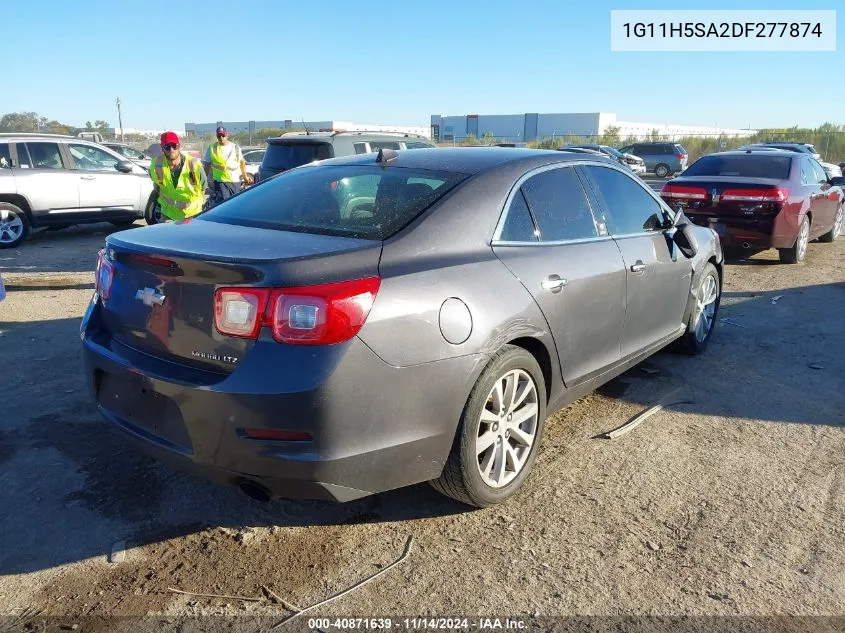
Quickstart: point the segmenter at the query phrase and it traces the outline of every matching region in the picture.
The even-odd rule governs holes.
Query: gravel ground
[[[728,264],[720,322],[707,354],[693,359],[663,352],[552,417],[533,473],[520,495],[503,506],[474,512],[421,485],[342,505],[296,501],[261,503],[175,471],[139,455],[98,418],[85,390],[77,327],[91,293],[95,255],[109,229],[98,226],[36,235],[19,249],[0,251],[0,271],[10,292],[0,307],[0,353],[3,391],[0,430],[0,615],[18,617],[37,612],[68,625],[98,617],[155,614],[185,622],[198,615],[241,615],[216,621],[256,624],[248,616],[284,616],[281,605],[175,594],[167,588],[235,596],[260,596],[262,584],[301,607],[319,601],[387,565],[399,555],[409,534],[415,538],[410,558],[360,590],[314,612],[318,616],[451,614],[503,616],[845,616],[845,347],[841,327],[845,306],[845,238],[832,245],[812,243],[806,265],[780,266],[773,251]],[[662,398],[675,403],[620,439],[609,441],[596,438]],[[109,563],[111,550],[123,541],[126,554]],[[841,630],[827,627],[818,619],[810,630]]]

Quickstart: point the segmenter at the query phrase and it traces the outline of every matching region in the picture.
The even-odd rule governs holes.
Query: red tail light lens
[[[732,202],[783,203],[788,197],[789,193],[787,189],[782,188],[770,189],[748,188],[725,189],[721,195],[722,200],[728,202]]]
[[[285,343],[307,345],[328,345],[347,341],[356,335],[365,322],[373,304],[380,285],[378,276],[357,280],[301,287],[280,289],[262,288],[220,288],[215,293],[215,326],[221,334],[246,338],[257,338],[262,326],[269,326],[276,341]]]
[[[680,160],[684,160],[687,159],[687,154],[677,153],[676,152],[675,157]]]
[[[105,249],[98,252],[95,282],[96,291],[100,298],[105,301],[109,299],[115,271],[114,265],[107,259]]]
[[[215,326],[219,332],[226,335],[247,338],[257,338],[262,323],[262,317],[271,289],[255,288],[223,288],[215,291]]]
[[[707,200],[709,196],[707,190],[703,187],[676,185],[668,183],[663,187],[660,196],[668,199],[689,200]]]
[[[352,281],[280,290],[273,292],[268,309],[268,323],[272,328],[275,340],[287,343],[314,345],[334,344],[348,340],[356,335],[365,322],[379,289],[380,281],[378,276]]]

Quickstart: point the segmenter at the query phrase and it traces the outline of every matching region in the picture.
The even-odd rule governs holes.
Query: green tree
[[[604,131],[604,132],[599,138],[599,143],[603,145],[615,146],[620,143],[620,127],[616,126],[607,126]]]
[[[101,120],[96,120],[94,123],[94,129],[103,134],[107,133],[110,127],[109,123],[105,121]]]
[[[0,131],[5,132],[38,132],[42,124],[47,122],[45,119],[34,112],[22,112],[20,113],[11,113],[3,115],[0,119]]]
[[[85,122],[85,130],[93,130],[93,126],[90,120]]]

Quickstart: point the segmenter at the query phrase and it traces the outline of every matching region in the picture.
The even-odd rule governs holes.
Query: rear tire
[[[809,240],[809,234],[810,222],[806,215],[802,220],[795,243],[791,248],[779,249],[780,262],[788,264],[795,264],[803,262],[806,256],[807,248]]]
[[[717,268],[709,261],[703,268],[691,292],[687,310],[688,316],[686,332],[675,342],[674,349],[679,352],[691,355],[697,355],[704,352],[714,329],[721,299],[721,284]]]
[[[843,215],[845,215],[845,208],[841,205],[840,205],[835,216],[833,225],[830,231],[819,237],[820,242],[830,243],[835,241],[841,233],[843,221]]]
[[[437,490],[447,496],[472,506],[485,507],[505,501],[519,489],[532,469],[543,433],[546,414],[546,390],[542,372],[535,358],[523,348],[507,345],[494,356],[478,379],[465,406],[451,451],[440,477],[430,483]]]
[[[25,212],[19,207],[11,203],[5,202],[0,202],[0,248],[12,248],[16,247],[22,243],[30,232],[30,225],[29,220]]]
[[[145,209],[144,218],[147,225],[154,225],[162,222],[161,210],[158,201],[158,196],[155,192],[151,194]]]
[[[665,178],[670,175],[671,171],[669,166],[663,163],[656,165],[654,172],[656,176],[661,178]]]

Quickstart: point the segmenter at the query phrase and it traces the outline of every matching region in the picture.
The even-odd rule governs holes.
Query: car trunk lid
[[[155,357],[193,367],[225,373],[231,372],[256,344],[255,340],[219,334],[215,326],[214,295],[217,288],[234,286],[284,288],[361,278],[377,274],[382,245],[379,241],[262,229],[196,219],[185,223],[170,223],[116,234],[107,238],[106,255],[115,268],[108,300],[103,301],[102,324],[116,342]]]

